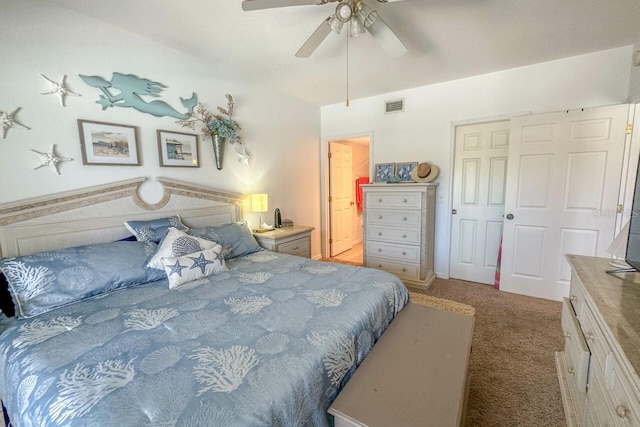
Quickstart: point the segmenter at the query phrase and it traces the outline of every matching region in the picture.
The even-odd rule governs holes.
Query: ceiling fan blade
[[[245,11],[251,11],[256,10],[276,8],[293,6],[308,5],[314,5],[323,4],[327,1],[319,0],[244,0],[242,3],[242,9]]]
[[[301,58],[307,58],[311,56],[317,48],[332,31],[329,22],[332,16],[325,19],[309,38],[305,42],[295,55],[296,57]]]
[[[408,51],[404,44],[379,15],[374,23],[367,29],[382,48],[392,57],[397,57],[402,55]]]

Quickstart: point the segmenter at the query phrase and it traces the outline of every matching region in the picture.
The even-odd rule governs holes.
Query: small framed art
[[[417,167],[418,162],[406,162],[404,163],[396,163],[396,174],[401,182],[414,182],[413,178],[411,177],[411,173],[414,168]]]
[[[158,150],[160,167],[199,167],[198,135],[194,134],[162,130],[157,130]]]
[[[83,120],[79,119],[78,124],[83,161],[83,165],[131,165],[136,166],[140,165],[140,161],[138,153],[137,127],[133,126]]]
[[[390,178],[395,174],[395,163],[385,163],[383,164],[375,164],[375,182],[389,182]]]

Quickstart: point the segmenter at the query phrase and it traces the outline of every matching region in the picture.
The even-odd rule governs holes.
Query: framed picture
[[[389,182],[390,178],[395,174],[395,163],[386,163],[384,164],[375,164],[375,182]]]
[[[78,119],[78,124],[83,161],[83,165],[127,165],[140,166],[138,151],[137,127],[133,126],[83,120]]]
[[[404,163],[396,163],[396,174],[401,182],[414,182],[411,176],[412,171],[418,164],[418,162],[406,162]]]
[[[160,167],[199,167],[198,135],[194,134],[162,130],[157,130],[158,150]]]

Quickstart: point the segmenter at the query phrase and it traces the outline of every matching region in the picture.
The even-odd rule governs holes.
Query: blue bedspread
[[[165,280],[97,296],[29,319],[11,321],[0,335],[0,392],[15,427],[60,426],[326,426],[329,422],[325,411],[347,380],[409,297],[400,279],[382,271],[314,261],[263,250],[228,262],[229,271],[190,283],[179,290],[170,290]]]

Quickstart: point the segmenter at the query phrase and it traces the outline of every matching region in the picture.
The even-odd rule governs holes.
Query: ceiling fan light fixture
[[[366,32],[364,24],[362,20],[359,16],[357,16],[349,22],[349,32],[351,37],[357,37]]]
[[[337,34],[340,34],[344,25],[344,22],[340,21],[334,14],[328,21],[326,21],[329,26],[330,26],[331,30]]]
[[[335,16],[340,22],[345,23],[350,21],[353,15],[353,10],[351,4],[348,2],[341,2],[336,6]]]
[[[363,3],[360,3],[358,8],[357,15],[361,20],[365,28],[369,28],[372,24],[373,25],[378,17],[377,11],[373,10],[368,6]]]

